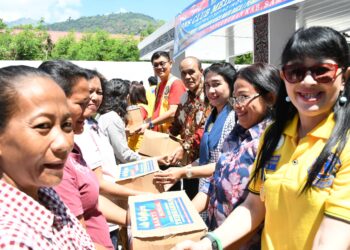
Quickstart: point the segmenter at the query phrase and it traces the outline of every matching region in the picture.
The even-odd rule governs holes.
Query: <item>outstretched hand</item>
[[[170,164],[173,165],[180,165],[183,159],[184,155],[184,149],[181,147],[179,147],[171,157],[171,161]]]
[[[144,134],[145,130],[149,128],[149,123],[144,123],[142,124],[138,127],[135,128],[134,133],[139,134]]]
[[[161,171],[154,174],[154,180],[156,184],[161,184],[163,185],[168,184],[172,184],[176,183],[179,179],[181,179],[184,173],[185,173],[185,169],[180,167],[171,167],[164,171]]]

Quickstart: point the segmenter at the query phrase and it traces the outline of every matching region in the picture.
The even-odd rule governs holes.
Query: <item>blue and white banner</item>
[[[175,24],[174,55],[175,58],[187,48],[201,38],[225,26],[234,24],[234,23],[248,18],[252,18],[272,11],[278,9],[303,1],[304,0],[196,0],[176,17]]]

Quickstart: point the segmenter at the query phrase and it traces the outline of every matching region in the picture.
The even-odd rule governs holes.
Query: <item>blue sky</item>
[[[88,16],[124,12],[134,12],[146,14],[158,19],[169,21],[177,14],[193,2],[193,0],[0,0],[0,18],[7,22],[16,20],[20,18],[30,18],[38,20],[42,17],[44,18],[46,22],[53,22],[64,21],[71,17],[72,19],[76,19],[82,16]]]

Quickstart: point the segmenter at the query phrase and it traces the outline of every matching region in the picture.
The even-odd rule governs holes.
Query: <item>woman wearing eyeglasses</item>
[[[350,243],[350,143],[348,139],[350,123],[350,109],[349,105],[350,91],[350,82],[345,83],[349,70],[349,50],[346,40],[339,32],[327,27],[313,27],[298,30],[288,42],[282,55],[282,74],[285,84],[279,89],[276,105],[276,120],[266,132],[260,148],[253,177],[249,187],[250,192],[244,203],[232,212],[226,221],[215,231],[211,241],[208,237],[197,243],[185,242],[178,245],[175,249],[211,249],[213,245],[218,244],[223,248],[242,237],[255,228],[265,219],[265,224],[262,236],[262,249],[349,249]]]
[[[234,84],[233,92],[232,105],[237,117],[237,123],[225,139],[220,156],[215,165],[211,164],[203,167],[193,167],[191,170],[193,177],[199,177],[214,174],[210,181],[208,192],[203,192],[204,199],[196,201],[201,203],[198,207],[205,208],[208,212],[207,225],[210,231],[216,229],[226,218],[232,211],[236,207],[241,204],[248,194],[247,186],[251,170],[255,159],[259,141],[261,135],[270,122],[273,115],[273,104],[275,100],[275,94],[282,82],[278,69],[270,65],[258,63],[239,70],[237,74],[237,78]],[[178,178],[185,178],[188,167],[171,169],[169,174]],[[260,238],[258,234],[249,244],[260,244]],[[172,179],[168,174],[167,179]]]

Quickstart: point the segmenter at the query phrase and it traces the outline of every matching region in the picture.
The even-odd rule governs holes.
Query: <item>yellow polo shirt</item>
[[[266,179],[264,183],[265,203],[266,210],[265,225],[262,237],[262,249],[289,249],[293,250],[302,249],[311,249],[314,238],[322,220],[325,214],[329,216],[350,223],[350,142],[348,141],[341,155],[337,162],[336,167],[327,174],[319,174],[317,178],[318,182],[307,192],[301,194],[301,190],[305,184],[307,178],[308,172],[323,148],[330,135],[335,123],[333,119],[333,113],[329,116],[297,143],[297,134],[298,116],[296,115],[291,123],[286,127],[273,155],[272,159],[267,163],[265,173]],[[256,194],[260,194],[262,182],[260,179],[257,183],[252,182],[249,187],[250,191]],[[327,169],[327,162],[324,167]]]

